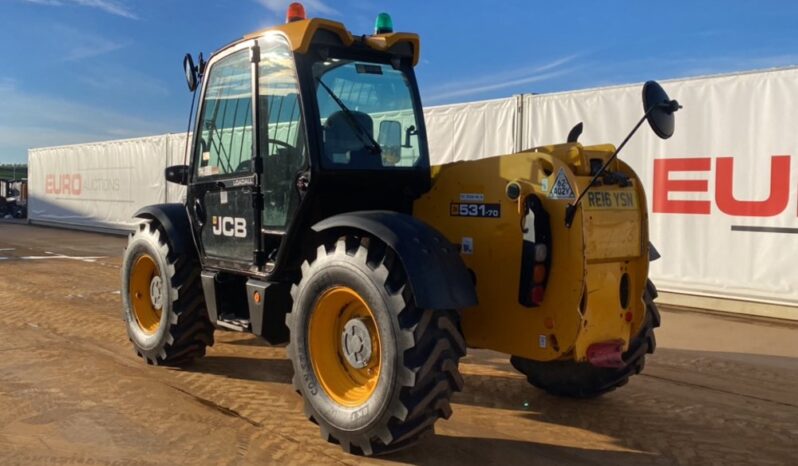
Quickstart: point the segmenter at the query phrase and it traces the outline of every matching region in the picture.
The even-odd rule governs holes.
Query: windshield
[[[419,125],[414,108],[410,81],[403,71],[394,69],[391,65],[350,60],[331,59],[313,64],[313,74],[317,84],[316,93],[323,132],[323,148],[322,164],[325,168],[370,169],[414,167],[422,155],[417,130]]]

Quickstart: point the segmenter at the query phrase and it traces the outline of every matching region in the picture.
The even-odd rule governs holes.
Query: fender
[[[135,218],[151,219],[159,222],[166,231],[172,249],[178,257],[187,254],[197,255],[197,250],[193,238],[191,226],[186,208],[183,204],[175,203],[169,203],[167,204],[157,204],[143,207],[134,214]]]
[[[477,304],[476,292],[472,277],[461,258],[457,247],[453,245],[441,234],[425,223],[409,215],[390,211],[360,211],[340,214],[330,217],[315,224],[311,228],[318,233],[338,228],[349,228],[361,230],[376,237],[385,243],[396,252],[405,270],[408,282],[414,295],[417,306],[428,309],[463,309]]]

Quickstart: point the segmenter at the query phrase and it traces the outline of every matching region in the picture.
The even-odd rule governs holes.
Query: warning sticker
[[[462,254],[469,255],[473,255],[474,249],[473,242],[473,238],[471,237],[463,237],[462,239],[461,246],[461,250]]]
[[[555,181],[548,195],[550,199],[566,200],[571,200],[575,198],[574,192],[570,184],[563,168],[560,168]]]
[[[480,203],[484,202],[484,194],[480,193],[460,193],[460,202],[475,202]]]

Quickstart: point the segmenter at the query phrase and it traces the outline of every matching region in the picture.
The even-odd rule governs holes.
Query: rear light
[[[542,286],[537,286],[532,289],[531,297],[531,301],[534,306],[538,306],[542,304],[544,296],[545,290]]]
[[[547,247],[547,245],[543,244],[536,244],[535,249],[535,261],[538,262],[545,262],[546,258],[548,254]]]
[[[534,268],[534,272],[533,277],[535,285],[541,284],[545,281],[546,275],[546,269],[545,265],[541,264],[536,264]]]
[[[545,291],[551,263],[551,231],[549,217],[540,200],[537,196],[531,195],[525,199],[526,213],[525,217],[519,289],[519,303],[526,307],[536,307],[542,305],[545,295]]]

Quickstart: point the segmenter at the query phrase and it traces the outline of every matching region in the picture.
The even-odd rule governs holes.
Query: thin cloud
[[[15,90],[17,81],[16,79],[8,77],[0,77],[0,92],[4,92],[11,91]]]
[[[55,51],[59,54],[60,60],[66,62],[71,62],[83,60],[107,54],[115,51],[127,46],[128,44],[96,34],[95,34],[63,24],[56,23],[51,28],[51,32],[53,37],[57,38],[57,47]]]
[[[651,57],[614,62],[610,65],[606,63],[592,63],[589,80],[585,80],[586,76],[582,76],[578,85],[594,87],[601,85],[615,85],[652,79],[662,79],[685,78],[777,68],[789,67],[798,65],[798,54],[766,55],[745,54],[741,55],[698,57]]]
[[[506,71],[501,73],[491,73],[473,80],[450,83],[432,90],[426,101],[437,102],[457,97],[476,95],[510,87],[553,79],[576,71],[580,67],[561,68],[578,58],[581,54],[575,54],[560,58],[544,64],[517,70]]]
[[[165,83],[142,72],[119,65],[101,63],[91,67],[82,67],[76,74],[77,79],[81,82],[95,90],[102,91],[113,91],[117,93],[121,90],[131,92],[136,95],[147,95],[163,97],[170,95],[169,89]]]
[[[140,118],[127,113],[109,110],[106,105],[89,105],[54,95],[25,92],[11,82],[3,80],[7,85],[0,85],[0,100],[3,104],[4,111],[0,113],[0,161],[6,162],[10,161],[19,162],[25,160],[28,148],[88,142],[94,141],[161,134],[172,128],[180,127],[182,123],[154,118]]]
[[[692,76],[707,75],[740,71],[748,71],[760,69],[778,68],[798,65],[798,54],[783,54],[785,55],[720,57],[688,59],[683,61],[675,60],[675,64],[683,66],[677,73],[682,76]]]
[[[98,9],[110,14],[134,20],[139,19],[137,15],[129,8],[124,4],[115,0],[22,0],[26,2],[34,4],[59,7],[70,5],[74,5]]]
[[[312,17],[320,15],[339,15],[339,12],[335,9],[331,7],[321,0],[303,0],[302,3],[305,7],[307,13],[309,17]],[[274,13],[278,15],[283,15],[286,13],[288,6],[295,0],[256,0],[258,3]]]
[[[103,39],[89,44],[82,45],[74,48],[67,53],[63,58],[63,61],[76,61],[94,57],[118,50],[126,46],[126,44],[120,43],[111,40]]]

